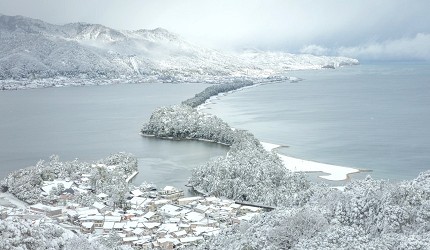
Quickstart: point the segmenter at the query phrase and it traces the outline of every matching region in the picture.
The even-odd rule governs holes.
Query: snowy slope
[[[76,81],[87,82],[104,82],[116,79],[127,79],[131,81],[166,81],[170,82],[193,81],[202,81],[223,82],[239,77],[256,78],[284,76],[288,70],[313,68],[318,69],[327,65],[335,66],[350,65],[359,63],[355,59],[335,57],[319,57],[308,55],[295,55],[279,52],[250,51],[238,54],[226,53],[200,47],[184,41],[178,36],[160,28],[152,30],[120,31],[98,24],[76,23],[61,25],[48,24],[42,21],[19,16],[10,16],[0,15],[0,87],[9,88],[22,84],[42,86],[60,81],[65,82],[64,77],[70,82]]]

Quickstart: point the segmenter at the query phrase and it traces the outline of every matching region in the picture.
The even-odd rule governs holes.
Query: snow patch
[[[277,153],[276,153],[283,163],[286,168],[293,172],[323,172],[329,175],[322,175],[318,177],[328,180],[335,181],[339,181],[348,179],[348,175],[351,174],[360,172],[360,170],[353,168],[340,166],[329,164],[306,160],[296,158]],[[262,142],[261,143],[265,150],[273,152],[274,149],[281,147],[281,145],[274,144],[270,143]]]

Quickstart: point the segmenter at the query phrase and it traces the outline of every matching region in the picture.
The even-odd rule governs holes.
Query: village
[[[185,197],[183,191],[171,186],[167,186],[158,191],[154,186],[148,185],[144,188],[140,187],[133,190],[127,194],[126,205],[120,209],[108,206],[109,195],[102,193],[94,194],[98,198],[89,206],[83,206],[73,201],[73,195],[82,192],[91,192],[90,179],[88,174],[81,174],[79,179],[73,180],[64,180],[44,181],[42,188],[42,195],[48,196],[55,192],[61,191],[55,203],[50,204],[40,203],[23,207],[10,206],[0,202],[1,219],[11,216],[18,216],[33,220],[38,223],[42,221],[51,221],[75,232],[86,234],[90,237],[109,237],[115,234],[122,239],[122,243],[129,245],[136,249],[177,249],[197,244],[208,237],[217,235],[223,228],[249,220],[263,211],[265,208],[240,203],[230,200],[209,196],[201,196]],[[130,181],[138,172],[135,172],[126,179]]]

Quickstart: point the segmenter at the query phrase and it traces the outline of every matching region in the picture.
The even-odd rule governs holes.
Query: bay
[[[67,161],[77,158],[83,161],[92,161],[104,158],[113,153],[122,152],[131,153],[139,159],[139,173],[133,181],[138,184],[144,181],[153,183],[158,186],[171,185],[182,188],[189,177],[191,169],[215,156],[222,155],[228,151],[226,147],[212,143],[192,141],[172,141],[143,137],[139,134],[142,124],[149,120],[151,113],[159,106],[177,104],[206,88],[206,84],[130,84],[97,86],[33,89],[18,91],[4,91],[0,93],[0,178],[5,177],[9,172],[36,164],[40,159],[48,160],[51,155],[56,154],[60,156],[60,160]]]
[[[344,166],[372,170],[369,174],[373,177],[393,180],[397,181],[416,177],[420,172],[430,169],[430,130],[428,129],[430,121],[430,65],[426,63],[381,63],[379,64],[366,64],[333,70],[303,71],[291,72],[291,75],[304,79],[304,81],[293,83],[285,82],[260,86],[246,89],[224,96],[207,106],[207,111],[220,117],[234,127],[248,130],[253,133],[262,141],[289,146],[288,148],[281,148],[278,152],[298,158]],[[357,176],[362,177],[369,173],[365,173]]]

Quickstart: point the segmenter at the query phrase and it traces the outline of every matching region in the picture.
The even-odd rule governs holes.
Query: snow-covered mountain
[[[318,57],[310,55],[295,55],[279,52],[250,51],[242,53],[226,53],[200,47],[184,41],[178,36],[160,28],[152,30],[120,31],[98,24],[74,23],[63,25],[54,25],[38,20],[20,16],[10,16],[0,15],[0,84],[5,88],[35,82],[39,85],[54,84],[67,81],[111,81],[115,79],[128,79],[134,81],[224,81],[238,77],[255,78],[284,76],[288,70],[311,68],[318,69],[327,65],[336,67],[344,65],[358,64],[358,60],[342,57]]]

